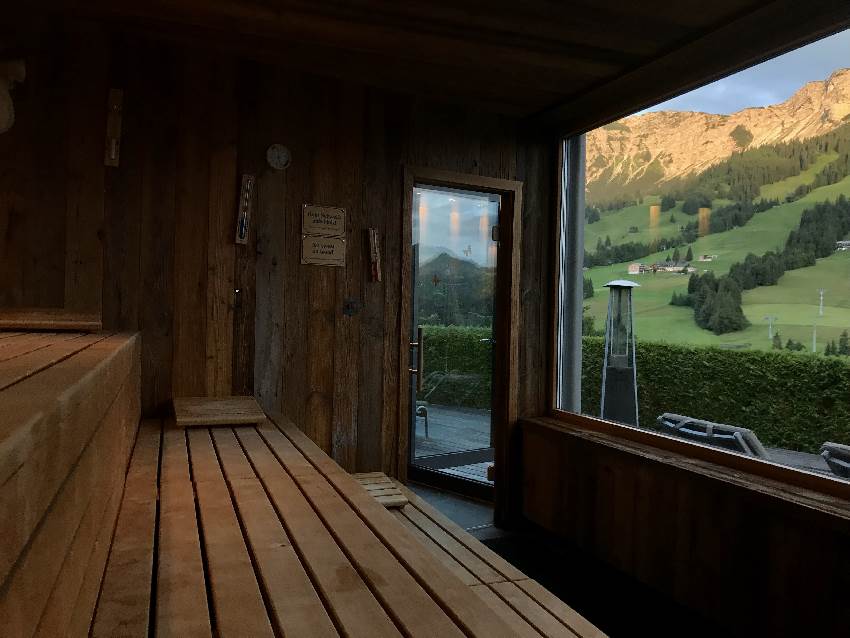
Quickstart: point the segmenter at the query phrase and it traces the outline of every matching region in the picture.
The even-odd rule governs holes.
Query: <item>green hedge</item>
[[[752,429],[766,446],[813,452],[826,440],[850,444],[850,366],[845,358],[816,356],[766,351],[739,351],[651,342],[637,342],[638,389],[641,425],[653,428],[660,413],[671,412]],[[455,326],[425,326],[426,377],[424,390],[417,398],[435,404],[482,408],[490,407],[492,345],[487,339],[493,335],[490,328]],[[583,341],[582,406],[586,414],[599,415],[604,340],[600,337],[584,337]]]
[[[446,326],[424,326],[425,356],[426,377],[423,392],[416,398],[437,404],[479,408],[489,408],[491,397],[491,359],[492,347],[489,339],[492,335],[492,329],[488,327]]]
[[[651,427],[660,413],[671,412],[752,429],[766,446],[816,452],[825,440],[850,444],[850,366],[841,358],[758,351],[735,351],[716,348],[637,342],[638,392],[641,425]],[[603,354],[603,337],[585,337],[583,341],[582,404],[584,413],[598,415],[599,410]]]

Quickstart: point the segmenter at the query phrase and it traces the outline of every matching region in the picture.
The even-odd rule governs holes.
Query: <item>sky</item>
[[[494,266],[495,244],[491,238],[491,226],[497,223],[499,207],[499,196],[456,191],[431,187],[416,187],[414,200],[413,237],[414,243],[420,243],[420,262],[424,263],[443,252],[458,258],[473,262],[480,266]]]
[[[766,106],[783,102],[808,81],[825,80],[834,70],[850,67],[850,29],[844,31],[727,77],[645,110],[644,112],[665,110],[696,111],[720,114],[734,113],[744,108]]]

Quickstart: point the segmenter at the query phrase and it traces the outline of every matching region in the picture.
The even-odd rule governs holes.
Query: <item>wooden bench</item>
[[[101,334],[0,332],[0,543],[0,633],[4,636],[85,636],[92,617],[122,492],[127,463],[140,416],[140,360],[138,339],[132,335]]]
[[[409,504],[392,511],[396,517],[428,550],[438,560],[447,567],[514,629],[516,635],[580,637],[600,637],[605,635],[574,610],[538,583],[524,574],[402,484],[394,482]]]
[[[517,598],[524,590],[510,579],[525,581],[530,590],[534,584],[491,557],[508,575],[488,580],[484,591],[473,588],[418,538],[404,521],[392,515],[293,425],[268,421],[256,427],[178,429],[156,421],[145,421],[141,428],[129,469],[123,502],[91,632],[91,636],[276,636],[488,636],[542,635],[527,624],[523,627],[493,600],[497,597]]]

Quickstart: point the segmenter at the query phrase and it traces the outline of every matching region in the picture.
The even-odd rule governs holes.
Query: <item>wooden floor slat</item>
[[[440,636],[599,638],[603,635],[550,593],[512,568],[521,578],[512,583],[503,572],[511,571],[488,556],[466,532],[453,530],[419,497],[398,510],[388,511],[371,495],[384,489],[388,479],[367,476],[365,489],[298,431],[268,422],[258,427],[200,427],[188,430],[149,420],[141,427],[127,475],[114,539],[90,636],[162,637],[179,636],[353,637]],[[66,590],[43,624],[44,636],[67,625],[82,635],[71,599]],[[94,528],[84,521],[79,532],[90,536]],[[80,589],[90,591],[91,577],[87,573]]]
[[[515,584],[533,598],[539,604],[564,623],[575,633],[585,638],[605,638],[605,634],[577,612],[533,579],[519,580]]]
[[[223,638],[247,636],[273,638],[274,634],[229,492],[207,429],[199,429],[188,432],[191,468],[199,506],[208,575],[214,611],[217,634]]]
[[[577,638],[577,634],[544,608],[525,592],[515,582],[503,582],[491,585],[492,589],[511,607],[547,638]]]
[[[0,341],[0,363],[4,363],[13,359],[49,346],[56,336],[52,333],[26,333],[11,339]]]
[[[492,569],[504,577],[499,580],[521,580],[527,578],[522,572],[495,552],[475,539],[465,530],[425,501],[406,486],[396,483],[400,490],[408,499],[412,506],[436,525],[475,555]]]
[[[244,527],[248,542],[254,557],[276,627],[286,636],[313,636],[317,638],[331,638],[339,635],[321,600],[291,543],[264,489],[245,456],[233,432],[228,429],[216,428],[212,432],[226,478],[232,490],[240,519]]]
[[[403,508],[394,510],[393,514],[417,540],[418,540],[443,564],[467,585],[471,586],[483,583],[471,572],[426,534],[403,514]]]
[[[482,598],[491,609],[510,626],[517,636],[532,638],[541,638],[542,634],[532,626],[487,585],[481,584],[471,586],[471,590],[477,595]]]
[[[20,382],[81,351],[106,337],[102,335],[82,335],[70,334],[68,335],[60,335],[44,342],[40,347],[5,361],[0,369],[0,391],[4,390],[15,384]]]
[[[154,562],[154,543],[156,525],[161,424],[156,419],[142,422],[127,475],[123,498],[96,614],[91,633],[94,638],[120,635],[126,638],[142,638],[148,636]]]
[[[381,505],[374,500],[355,480],[328,457],[305,435],[293,425],[281,419],[277,426],[267,423],[257,429],[266,437],[276,431],[282,433],[300,453],[314,464],[345,500],[361,517],[392,552],[408,569],[435,600],[470,634],[482,636],[512,635],[503,621],[495,616],[487,605],[460,580],[435,561],[432,555]]]
[[[336,539],[356,564],[360,573],[384,603],[384,607],[395,616],[408,636],[463,636],[461,631],[364,523],[347,505],[341,497],[287,439],[280,432],[265,432],[264,437],[303,491]]]
[[[335,617],[338,626],[344,627],[348,635],[368,637],[397,636],[401,634],[383,608],[374,597],[360,575],[347,559],[321,521],[306,501],[296,485],[254,429],[237,430],[237,435],[281,518],[285,521],[288,533]]]
[[[408,507],[403,510],[406,517],[459,562],[472,572],[481,582],[492,583],[505,581],[505,576],[494,569],[462,543],[455,537],[451,535],[415,507]]]
[[[211,636],[212,632],[208,608],[205,574],[202,560],[193,489],[190,478],[185,431],[166,428],[163,435],[160,489],[160,510],[156,599],[155,631],[159,638],[181,638],[185,636]]]

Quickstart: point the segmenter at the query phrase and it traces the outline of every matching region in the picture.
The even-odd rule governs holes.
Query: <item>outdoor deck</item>
[[[431,404],[426,406],[428,413],[428,438],[425,437],[425,419],[419,415],[416,419],[416,438],[415,457],[420,457],[487,448],[491,446],[491,418],[488,410]]]
[[[400,514],[391,514],[293,425],[268,421],[259,427],[176,429],[148,420],[141,428],[128,475],[122,507],[92,629],[92,636],[205,635],[232,636],[536,636],[600,635],[594,627],[538,585],[416,500]]]

